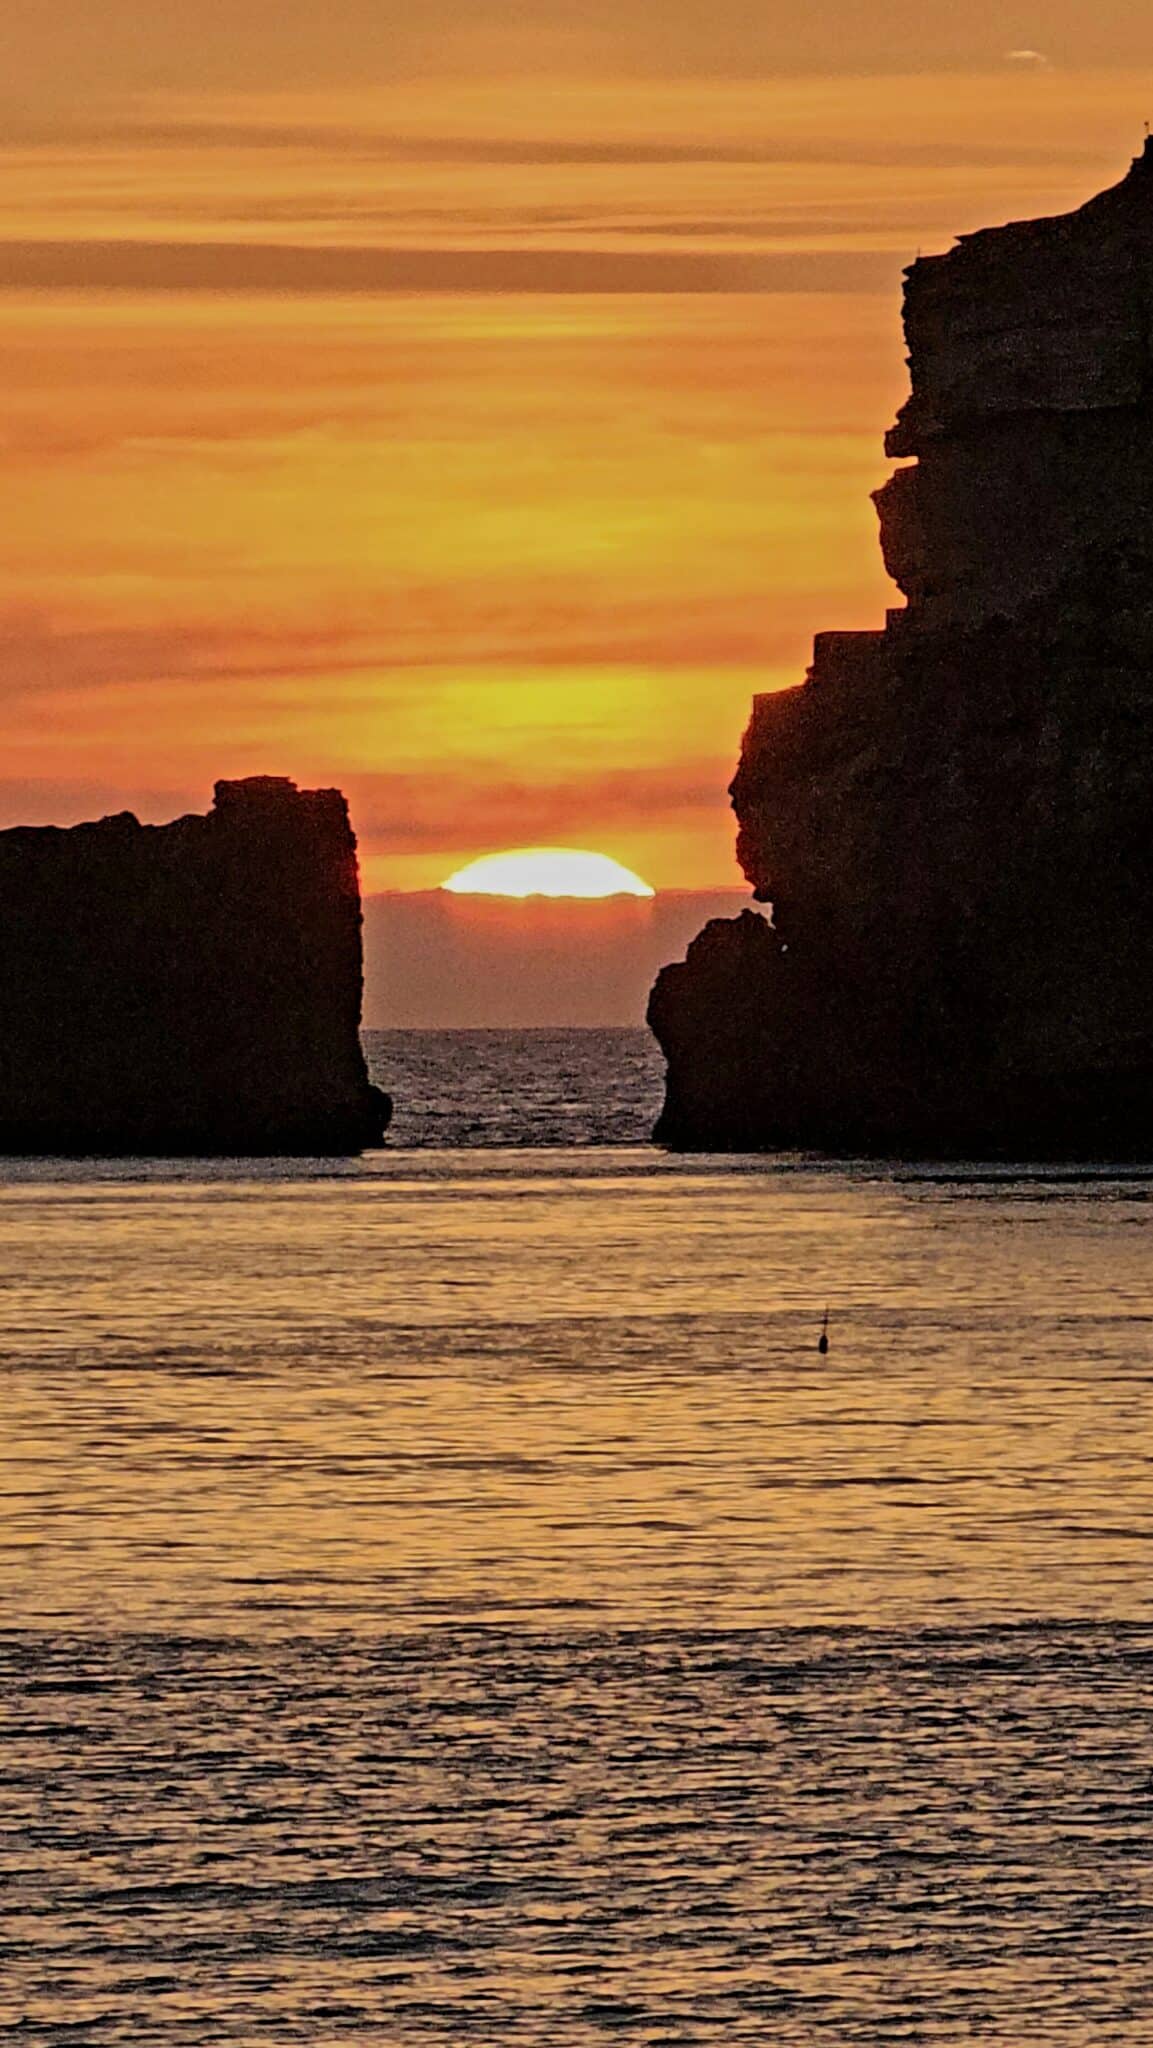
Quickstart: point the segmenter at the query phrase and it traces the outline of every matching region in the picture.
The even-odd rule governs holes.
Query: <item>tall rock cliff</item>
[[[129,813],[68,829],[19,828],[0,835],[0,1150],[10,1153],[201,1154],[349,1153],[380,1142],[391,1104],[369,1081],[358,1037],[362,983],[361,914],[355,840],[340,791],[301,791],[287,779],[259,777],[217,784],[214,810],[160,827],[143,826]]]
[[[885,445],[892,456],[916,458],[876,494],[885,560],[908,600],[879,633],[821,633],[803,686],[756,699],[733,789],[741,866],[772,921],[752,914],[710,925],[653,989],[649,1018],[670,1062],[661,1140],[687,1149],[802,1147],[898,1154],[1153,1157],[1153,143],[1119,185],[1068,216],[984,231],[908,270],[904,313],[913,391]]]

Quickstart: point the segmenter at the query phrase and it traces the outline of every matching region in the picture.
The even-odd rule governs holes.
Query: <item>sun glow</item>
[[[520,898],[542,897],[604,898],[621,895],[644,898],[652,897],[655,891],[636,874],[612,858],[599,853],[551,847],[529,847],[484,856],[450,876],[441,886],[450,893],[495,895]]]

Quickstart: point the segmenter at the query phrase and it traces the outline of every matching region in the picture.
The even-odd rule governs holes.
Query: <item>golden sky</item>
[[[880,440],[901,396],[900,267],[969,227],[1072,206],[1123,174],[1153,110],[1153,15],[1073,0],[1019,8],[832,5],[809,12],[728,0],[655,9],[636,0],[562,8],[553,0],[392,8],[386,0],[213,0],[171,11],[150,0],[11,0],[1,29],[0,330],[4,544],[0,557],[0,822],[62,822],[130,806],[149,819],[205,806],[215,776],[271,771],[350,792],[371,888],[423,888],[494,847],[543,841],[601,848],[663,888],[736,883],[726,791],[753,691],[800,680],[815,629],[880,623],[888,601],[868,494],[887,474]]]

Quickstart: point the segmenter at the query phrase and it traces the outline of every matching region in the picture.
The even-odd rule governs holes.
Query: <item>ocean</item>
[[[663,1098],[664,1062],[654,1037],[645,1029],[457,1030],[383,1030],[364,1033],[372,1077],[395,1096],[396,1111],[390,1139],[390,1148],[464,1148],[500,1146],[528,1149],[648,1144]]]
[[[648,1146],[661,1066],[643,1032],[374,1034],[369,1055],[400,1105],[388,1148],[355,1162],[0,1162],[3,1369],[0,1683],[0,2040],[25,2048],[395,2048],[927,2044],[1102,2048],[1153,2041],[1153,1172],[916,1169],[786,1158],[671,1158]]]

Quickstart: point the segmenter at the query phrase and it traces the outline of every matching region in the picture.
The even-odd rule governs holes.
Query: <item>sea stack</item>
[[[885,445],[904,465],[876,495],[885,563],[908,600],[880,632],[818,634],[808,679],[798,688],[756,698],[733,787],[740,861],[757,899],[772,911],[711,924],[657,981],[648,1012],[670,1069],[658,1139],[681,1149],[807,1148],[913,1157],[1153,1158],[1153,143],[1124,180],[1070,215],[983,231],[907,270],[904,312],[912,390]]]
[[[127,813],[67,829],[20,828],[0,833],[0,1150],[9,1154],[215,1155],[346,1154],[380,1142],[389,1121],[390,1099],[370,1085],[358,1035],[362,989],[361,907],[355,842],[345,800],[338,790],[301,791],[290,780],[264,776],[217,783],[213,811],[152,828]]]

